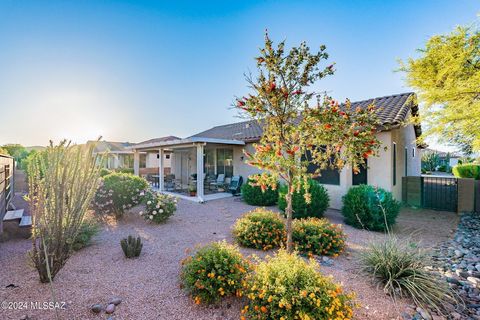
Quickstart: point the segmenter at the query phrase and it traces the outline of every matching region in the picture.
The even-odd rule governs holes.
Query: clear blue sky
[[[319,89],[328,90],[335,98],[357,100],[409,91],[402,80],[403,74],[393,72],[397,67],[397,59],[415,55],[415,49],[421,47],[430,36],[450,31],[455,25],[472,23],[480,11],[480,1],[222,1],[215,2],[157,1],[38,1],[1,0],[0,6],[0,144],[16,142],[26,145],[46,145],[49,139],[68,138],[80,143],[102,134],[106,140],[136,142],[166,135],[187,136],[216,125],[237,121],[236,111],[229,109],[235,95],[243,95],[247,90],[243,73],[255,68],[254,57],[262,44],[265,27],[275,41],[286,39],[288,45],[296,45],[305,39],[312,48],[325,44],[337,69],[336,75],[317,84]]]

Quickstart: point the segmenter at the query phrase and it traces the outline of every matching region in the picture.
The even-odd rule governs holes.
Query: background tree
[[[308,178],[320,174],[323,169],[329,168],[341,170],[346,164],[351,164],[354,171],[358,171],[360,166],[365,165],[365,159],[377,152],[379,141],[374,137],[378,123],[376,119],[374,106],[352,110],[349,100],[343,106],[329,97],[308,90],[312,84],[328,75],[334,74],[333,65],[320,69],[319,65],[329,57],[322,45],[317,53],[311,53],[305,42],[285,53],[285,43],[281,42],[275,49],[267,33],[265,37],[265,47],[260,50],[260,56],[256,58],[258,71],[256,77],[246,76],[252,92],[248,97],[237,98],[237,106],[247,118],[258,120],[263,128],[263,135],[259,143],[255,145],[255,154],[246,153],[248,163],[262,169],[266,172],[255,177],[252,184],[260,186],[264,191],[268,185],[276,190],[278,178],[282,179],[288,187],[286,196],[287,204],[286,208],[287,250],[292,251],[292,194],[300,190],[303,185],[305,189],[305,201],[310,202]],[[306,171],[310,161],[319,167],[313,174]],[[310,107],[313,97],[317,97],[317,103]]]
[[[420,120],[427,125],[428,130],[424,134],[438,136],[440,141],[459,146],[464,151],[480,150],[480,91],[480,30],[474,26],[469,27],[458,27],[449,34],[433,36],[427,42],[425,48],[419,50],[420,56],[415,59],[411,58],[405,63],[401,62],[401,69],[407,73],[406,81],[408,85],[418,91],[420,102],[424,102]]]
[[[422,166],[426,171],[430,171],[431,172],[436,170],[437,166],[439,166],[440,162],[439,156],[437,152],[433,151],[427,151],[423,153],[421,158]]]
[[[6,144],[0,147],[4,149],[8,152],[10,156],[14,157],[16,161],[19,168],[23,168],[22,165],[22,161],[28,156],[29,152],[25,147],[19,144]]]
[[[2,147],[0,147],[0,155],[9,155],[8,151]]]

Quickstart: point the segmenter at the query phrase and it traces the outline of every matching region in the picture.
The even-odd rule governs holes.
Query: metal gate
[[[430,209],[456,212],[458,203],[458,181],[456,178],[444,177],[422,177],[422,207]]]

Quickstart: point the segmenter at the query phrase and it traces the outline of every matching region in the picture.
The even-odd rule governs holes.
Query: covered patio
[[[158,153],[158,173],[148,176],[155,179],[152,188],[164,193],[168,193],[187,200],[201,202],[233,196],[228,191],[228,186],[233,175],[234,153],[238,153],[246,143],[239,140],[232,140],[196,137],[158,142],[139,144],[132,146],[134,154],[134,173],[140,176],[140,153]],[[170,170],[166,173],[165,166],[165,157],[170,159]]]

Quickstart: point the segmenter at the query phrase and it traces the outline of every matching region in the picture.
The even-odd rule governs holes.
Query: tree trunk
[[[287,219],[286,223],[287,243],[287,252],[292,253],[293,251],[292,227],[293,214],[292,205],[292,200],[291,183],[287,183],[288,190],[286,196],[287,207],[286,208],[286,213]]]

